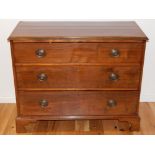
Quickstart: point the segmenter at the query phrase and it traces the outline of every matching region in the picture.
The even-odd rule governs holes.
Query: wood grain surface
[[[19,91],[18,93],[19,97],[20,111],[20,115],[26,116],[26,115],[30,116],[37,115],[41,116],[45,115],[56,116],[74,116],[105,115],[132,115],[137,114],[138,101],[139,97],[139,92],[137,91],[38,91],[40,92],[31,91],[25,92],[27,91]],[[39,102],[43,99],[44,99],[48,101],[48,105],[46,107],[42,107]],[[113,106],[108,105],[108,100],[114,100],[117,104]]]
[[[139,66],[124,66],[119,67],[119,65],[115,66],[105,66],[107,65],[100,66],[88,65],[90,66],[80,65],[76,65],[70,66],[66,65],[62,66],[37,66],[33,65],[35,66],[17,66],[16,68],[17,80],[18,81],[17,85],[19,89],[30,88],[35,88],[39,89],[40,88],[44,89],[49,88],[57,88],[62,89],[66,88],[67,89],[71,88],[76,90],[77,89],[84,88],[88,90],[97,89],[104,89],[108,88],[115,89],[123,88],[125,90],[131,89],[136,90],[139,88],[140,70]],[[45,81],[39,81],[38,76],[43,73],[48,77]],[[111,80],[110,77],[112,73],[116,74],[118,76],[118,80]]]
[[[108,39],[119,40],[117,39],[126,40],[147,40],[147,38],[145,34],[140,30],[138,25],[134,22],[127,22],[20,22],[17,26],[16,28],[11,35],[10,34],[9,40],[20,41],[42,40],[47,41],[47,40],[56,41],[63,41],[67,42],[71,40],[72,41],[83,41],[85,40],[93,42],[96,40],[97,41],[101,40],[102,41],[106,39],[108,42]]]
[[[137,63],[141,62],[143,53],[144,44],[140,43],[49,43],[23,43],[19,42],[21,43],[16,43],[13,45],[15,61],[17,63],[46,63],[46,64],[50,63],[54,64],[59,63],[59,64],[66,63],[93,63],[91,64],[98,63],[124,63],[128,64],[133,63]],[[45,56],[41,57],[43,58],[39,58],[36,54],[37,49],[41,49],[45,51]],[[113,48],[119,52],[119,56],[116,57],[112,56],[112,52]]]

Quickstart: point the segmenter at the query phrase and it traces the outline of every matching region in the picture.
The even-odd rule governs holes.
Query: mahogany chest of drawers
[[[88,119],[111,119],[118,120],[118,126],[122,126],[123,124],[127,124],[130,130],[139,130],[140,124],[140,119],[138,114],[139,104],[139,99],[141,87],[142,72],[144,59],[145,46],[147,38],[135,22],[20,22],[10,36],[9,39],[11,46],[14,76],[15,86],[16,92],[17,110],[16,126],[17,132],[26,132],[25,127],[28,123],[37,121],[38,120],[65,120]]]

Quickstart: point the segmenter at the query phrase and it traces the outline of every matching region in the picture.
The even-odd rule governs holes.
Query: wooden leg
[[[37,121],[33,119],[29,119],[18,117],[16,119],[16,132],[19,133],[26,133],[27,131],[25,127],[26,127],[26,125],[30,124],[28,123],[33,123]]]
[[[121,118],[118,120],[118,122],[117,126],[119,130],[123,131],[127,130],[134,131],[138,131],[140,128],[140,119],[138,115],[137,117],[133,117]]]

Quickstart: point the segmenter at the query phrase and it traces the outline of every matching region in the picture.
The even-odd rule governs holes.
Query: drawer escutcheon
[[[45,99],[43,99],[39,101],[40,106],[43,108],[48,106],[48,101]]]
[[[114,81],[119,80],[119,75],[115,74],[116,73],[111,73],[109,77],[110,80]]]
[[[46,81],[48,78],[48,76],[44,73],[40,73],[37,77],[39,81]]]
[[[37,49],[35,53],[38,58],[42,58],[46,56],[46,51],[43,49],[38,49],[38,51]]]
[[[111,53],[112,57],[119,57],[120,55],[120,54],[119,50],[115,49],[112,49]]]
[[[111,99],[107,101],[107,105],[110,107],[115,107],[117,104],[116,100]]]

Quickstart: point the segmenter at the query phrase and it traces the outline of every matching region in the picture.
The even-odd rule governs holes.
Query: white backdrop
[[[14,86],[12,69],[11,58],[9,43],[7,40],[8,37],[18,22],[20,20],[14,20],[10,19],[12,20],[0,20],[0,103],[15,103],[15,97]],[[155,20],[144,20],[140,19],[142,20],[135,20],[148,37],[149,38],[149,42],[147,43],[146,50],[144,68],[142,85],[141,100],[143,102],[147,102],[147,101],[151,102],[155,102],[155,69],[154,71],[155,63]]]

